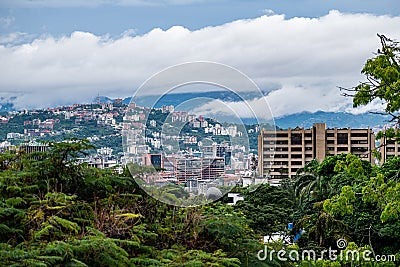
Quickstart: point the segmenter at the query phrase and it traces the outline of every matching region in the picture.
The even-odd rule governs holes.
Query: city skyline
[[[288,266],[398,266],[400,258],[400,45],[400,0],[282,0],[0,0],[0,251],[0,266],[199,266],[241,267]]]

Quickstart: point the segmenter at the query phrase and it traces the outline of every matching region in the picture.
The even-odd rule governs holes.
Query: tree
[[[318,211],[320,212],[305,216],[296,224],[296,229],[301,228],[305,229],[308,237],[308,241],[314,242],[320,247],[324,247],[333,246],[338,239],[348,235],[349,231],[348,226],[342,221],[337,219],[330,214],[320,210]],[[317,209],[322,208],[317,205]],[[309,243],[303,241],[303,243]]]
[[[238,211],[231,206],[217,202],[203,207],[203,221],[202,219],[203,229],[199,233],[199,238],[198,246],[204,250],[210,253],[213,251],[223,250],[229,258],[237,258],[241,261],[241,266],[250,267],[267,266],[256,258],[257,252],[263,247],[259,240],[260,236],[255,235],[249,224],[249,222],[242,212]]]
[[[245,201],[239,201],[235,206],[236,210],[243,213],[249,221],[249,225],[257,234],[264,235],[269,235],[275,232],[284,231],[287,227],[288,223],[292,222],[293,206],[293,202],[290,191],[284,189],[263,184],[258,187],[256,191],[250,192],[246,190],[243,194]]]
[[[341,188],[341,192],[324,201],[323,206],[323,211],[346,223],[353,232],[351,235],[354,241],[358,244],[367,244],[375,251],[379,253],[397,253],[399,247],[400,223],[398,223],[399,213],[399,188],[398,177],[399,159],[395,157],[387,162],[382,166],[373,168],[373,171],[369,171],[363,165],[364,161],[361,161],[348,155],[345,161],[339,160],[335,167],[337,174],[333,176],[332,182],[332,186],[337,189]]]
[[[306,210],[312,210],[311,208],[314,202],[318,202],[328,198],[332,190],[331,186],[326,176],[320,175],[320,163],[315,159],[306,164],[305,167],[299,169],[296,174],[293,185],[294,192],[298,205],[299,210],[307,214]]]
[[[86,142],[76,141],[51,144],[50,149],[44,153],[28,154],[0,153],[0,266],[205,266],[235,267],[244,266],[266,266],[254,264],[260,244],[247,223],[247,219],[241,214],[234,211],[232,206],[214,204],[214,208],[178,208],[161,203],[150,197],[135,182],[126,169],[122,175],[109,170],[99,170],[80,163],[76,160],[88,147]],[[138,172],[147,170],[138,167]]]
[[[378,35],[381,43],[381,47],[377,52],[375,57],[367,60],[361,72],[365,75],[367,80],[352,88],[340,88],[345,91],[344,95],[353,97],[353,106],[356,107],[365,105],[377,99],[384,101],[385,105],[385,111],[389,114],[393,116],[393,120],[400,122],[400,115],[395,113],[400,110],[400,47],[399,42],[390,39],[383,35]]]

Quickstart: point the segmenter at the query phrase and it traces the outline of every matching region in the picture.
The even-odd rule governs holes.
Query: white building
[[[25,135],[18,133],[7,133],[7,139],[24,138],[22,137]]]
[[[237,202],[245,199],[244,198],[243,196],[242,196],[238,193],[228,193],[228,205],[236,205]]]

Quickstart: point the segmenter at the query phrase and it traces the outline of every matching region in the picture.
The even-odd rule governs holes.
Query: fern
[[[22,210],[17,208],[11,207],[8,207],[4,208],[0,208],[0,218],[3,218],[11,216],[14,218],[19,218],[21,217],[26,213]]]
[[[45,227],[40,230],[34,234],[34,238],[37,239],[42,239],[44,237],[49,236],[51,231],[55,229],[53,225],[49,224],[47,222],[43,224],[45,224]]]
[[[130,259],[129,264],[130,262],[130,266],[149,266],[153,267],[166,266],[166,265],[159,261],[159,260],[147,258],[143,258],[137,257],[139,258],[134,258]]]
[[[25,260],[21,260],[18,264],[14,264],[10,266],[14,267],[12,266],[18,267],[22,266],[37,267],[46,267],[50,266],[40,260],[34,259],[23,259]]]
[[[11,229],[6,224],[2,223],[0,225],[0,235],[5,235],[11,232]]]
[[[69,231],[73,232],[77,235],[80,230],[80,228],[77,223],[72,222],[68,220],[61,218],[57,216],[53,216],[52,219],[54,219],[55,223],[56,221],[58,225],[62,225],[61,226]]]
[[[71,259],[71,264],[69,265],[76,267],[88,267],[88,265],[83,262],[76,259]]]
[[[122,214],[119,214],[114,217],[121,218],[125,221],[127,221],[131,219],[135,219],[143,217],[143,216],[139,214],[130,213],[126,213]]]
[[[12,186],[9,186],[5,189],[9,192],[21,192],[22,190],[23,189],[19,186],[15,186],[11,185]]]
[[[23,198],[19,197],[15,197],[11,198],[8,198],[6,201],[6,205],[10,207],[17,207],[22,205],[20,204],[26,204],[26,202]]]

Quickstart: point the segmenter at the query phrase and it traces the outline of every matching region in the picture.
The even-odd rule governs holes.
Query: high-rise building
[[[201,158],[180,158],[176,159],[176,177],[177,181],[181,183],[185,183],[189,180],[200,180],[201,178],[201,167],[202,165]]]
[[[203,158],[202,161],[202,174],[201,179],[205,180],[208,179],[215,179],[219,177],[223,177],[225,173],[225,162],[224,158]]]
[[[227,166],[231,165],[231,161],[232,155],[231,147],[227,144],[226,143],[222,144],[213,143],[211,146],[203,146],[202,149],[205,158],[209,157],[210,158],[224,158],[225,165]]]
[[[162,154],[143,154],[142,157],[142,165],[147,166],[152,166],[156,168],[164,168],[164,160]]]
[[[351,153],[356,155],[362,159],[374,163],[372,152],[375,147],[375,136],[370,128],[364,129],[339,128],[327,129],[325,123],[315,123],[311,129],[298,128],[283,130],[262,130],[259,135],[258,142],[258,150],[259,160],[258,164],[260,176],[264,176],[269,175],[273,178],[281,178],[294,176],[299,168],[304,167],[304,165],[314,159],[321,161],[328,155],[335,155],[343,153]]]
[[[391,157],[396,156],[400,156],[400,145],[396,139],[394,138],[386,138],[385,133],[379,141],[380,143],[379,150],[381,157],[380,164],[382,164],[388,159]],[[389,129],[384,129],[383,132],[384,133]]]
[[[189,180],[197,181],[202,180],[212,180],[224,177],[225,173],[225,163],[224,158],[200,158],[193,157],[189,158],[176,158],[176,176],[177,180],[181,183],[185,183]]]

